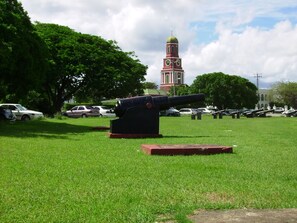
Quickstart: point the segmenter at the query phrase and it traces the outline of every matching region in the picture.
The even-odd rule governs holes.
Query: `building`
[[[161,80],[160,89],[165,91],[167,92],[169,91],[171,87],[179,86],[184,84],[184,71],[182,68],[182,61],[180,57],[179,59],[179,51],[178,40],[175,36],[171,36],[167,38],[166,45],[166,56],[163,60],[163,68],[161,71]]]
[[[259,100],[257,105],[255,105],[259,108],[263,108],[265,109],[269,108],[269,105],[270,103],[268,95],[269,95],[269,89],[259,89],[258,92]]]

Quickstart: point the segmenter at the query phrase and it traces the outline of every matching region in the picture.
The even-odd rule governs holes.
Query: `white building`
[[[259,100],[257,106],[258,108],[262,108],[267,109],[269,106],[269,102],[270,104],[268,93],[269,95],[269,89],[259,89],[258,92]]]

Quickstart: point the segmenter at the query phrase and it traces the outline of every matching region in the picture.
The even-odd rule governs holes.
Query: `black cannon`
[[[222,119],[223,115],[223,112],[225,112],[225,110],[217,110],[219,111],[212,112],[212,115],[214,119],[217,119],[217,115],[219,115],[219,119]]]
[[[273,109],[269,109],[271,110],[265,110],[257,112],[256,115],[258,117],[267,117],[267,113],[271,113],[275,110]]]
[[[289,110],[283,113],[286,117],[296,117],[297,115],[297,110]]]
[[[119,118],[111,121],[110,126],[110,138],[126,138],[149,137],[157,137],[161,136],[159,133],[159,114],[160,110],[165,110],[171,107],[179,105],[188,104],[205,100],[204,99],[204,94],[193,94],[195,95],[179,96],[172,97],[162,96],[142,96],[122,99],[117,101],[115,109],[115,113]]]
[[[230,112],[230,114],[232,117],[232,119],[235,119],[235,116],[238,120],[240,117],[240,111],[236,111],[238,110]]]
[[[258,113],[262,111],[264,110],[262,109],[254,109],[254,110],[247,112],[244,113],[244,115],[248,118],[253,118],[257,116],[257,112]]]

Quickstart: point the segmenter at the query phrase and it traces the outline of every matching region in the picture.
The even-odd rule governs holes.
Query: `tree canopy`
[[[279,82],[275,84],[274,84],[271,89],[269,95],[270,93],[270,96],[272,103],[286,105],[294,107],[292,108],[297,108],[297,83],[295,82]]]
[[[169,95],[172,96],[176,96],[187,95],[191,94],[191,90],[189,86],[185,84],[182,85],[172,86],[169,91]]]
[[[43,80],[43,76],[46,66],[44,54],[44,45],[41,39],[36,33],[34,28],[30,21],[30,19],[20,3],[16,0],[0,0],[0,68],[1,72],[0,87],[0,100],[7,99],[8,96],[19,99],[24,97],[30,90],[38,89]]]
[[[142,82],[146,73],[146,66],[142,65],[138,60],[133,58],[135,54],[123,52],[113,41],[106,41],[100,37],[76,32],[68,27],[52,24],[47,24],[37,23],[35,26],[39,35],[43,39],[46,44],[49,55],[47,59],[49,68],[46,74],[46,79],[44,86],[49,101],[54,113],[60,110],[64,102],[70,99],[74,96],[81,98],[91,99],[93,101],[99,101],[103,98],[122,97],[130,95],[134,95],[142,92]]]
[[[192,85],[191,84],[191,89],[192,93],[203,93],[206,95],[205,104],[216,106],[220,109],[233,108],[237,109],[245,107],[248,108],[253,108],[258,101],[257,92],[257,87],[252,83],[246,79],[241,77],[237,76],[230,75],[219,72],[215,73],[210,73],[197,76]]]

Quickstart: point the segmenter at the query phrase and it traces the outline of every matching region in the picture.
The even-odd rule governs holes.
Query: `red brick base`
[[[222,153],[231,153],[233,152],[233,148],[228,146],[212,145],[189,144],[168,145],[147,144],[144,144],[140,147],[142,147],[143,152],[149,155],[192,155],[196,154],[201,155],[206,155]]]

